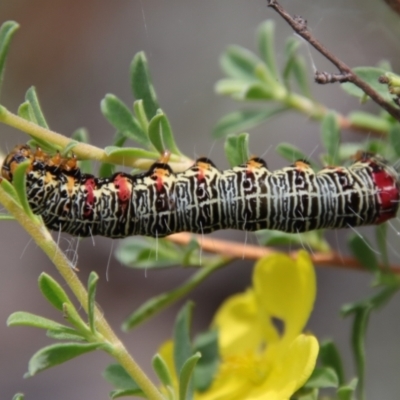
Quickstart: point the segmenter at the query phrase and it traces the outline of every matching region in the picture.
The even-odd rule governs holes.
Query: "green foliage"
[[[18,197],[19,203],[27,216],[32,220],[37,220],[38,217],[34,215],[30,208],[29,203],[27,196],[26,189],[26,172],[30,164],[29,160],[24,162],[19,164],[16,169],[13,175],[13,183],[15,191]]]
[[[3,80],[6,60],[12,38],[16,31],[19,27],[19,24],[13,21],[7,21],[2,24],[0,28],[0,91],[1,89],[1,85]]]
[[[143,101],[143,105],[147,118],[149,121],[155,116],[159,106],[155,90],[151,80],[147,59],[144,52],[140,52],[135,55],[131,64],[131,84],[132,92],[137,100],[138,99]]]
[[[351,70],[367,83],[387,101],[390,103],[392,102],[392,98],[386,87],[382,85],[379,81],[379,77],[385,74],[386,72],[384,69],[380,68],[365,66],[367,67],[356,67]],[[353,84],[348,82],[341,84],[341,86],[348,94],[357,97],[362,101],[366,101],[366,96],[364,92]]]
[[[90,329],[93,334],[97,333],[96,332],[95,319],[95,299],[96,289],[97,283],[99,279],[98,275],[94,272],[92,271],[89,276],[88,283],[88,317]]]
[[[276,152],[293,164],[296,161],[300,161],[298,160],[304,161],[310,164],[310,166],[315,170],[319,170],[318,165],[314,162],[305,154],[299,149],[295,146],[288,143],[280,143],[276,148]]]
[[[117,249],[115,254],[117,259],[126,266],[139,269],[159,269],[178,265],[187,266],[198,266],[201,262],[198,243],[194,241],[184,248],[166,240],[149,238],[132,238],[124,241]]]
[[[205,391],[210,386],[215,375],[219,364],[218,336],[218,332],[216,329],[212,329],[196,336],[194,343],[194,352],[200,353],[201,357],[198,362],[194,371],[194,381],[196,390],[201,391]]]
[[[186,281],[181,285],[171,291],[162,293],[148,300],[137,309],[123,322],[122,329],[126,331],[131,329],[137,326],[146,320],[160,312],[167,307],[181,299],[204,281],[211,274],[218,269],[226,265],[231,260],[221,257],[216,257],[203,264],[202,268],[194,274]]]
[[[159,109],[156,114],[152,118],[149,123],[148,130],[149,137],[151,142],[156,149],[162,154],[166,150],[170,151],[173,154],[179,155],[181,154],[175,142],[170,124],[165,114]]]
[[[139,123],[125,104],[114,95],[109,94],[101,101],[101,109],[103,114],[106,118],[121,134],[134,141],[144,146],[149,146],[150,142],[148,137],[141,127]]]
[[[249,136],[246,132],[236,136],[228,136],[225,142],[225,153],[231,167],[245,164],[249,158],[249,151],[248,144]]]
[[[332,340],[327,340],[320,344],[320,355],[319,353],[320,360],[323,366],[332,369],[335,373],[337,377],[339,386],[344,383],[344,373],[343,366],[341,358],[339,351],[336,346]]]
[[[110,398],[114,399],[117,398],[127,396],[144,396],[144,394],[137,384],[121,365],[117,364],[110,364],[103,373],[104,378],[110,383],[117,389],[110,393]]]
[[[325,160],[326,164],[333,165],[339,165],[338,150],[340,142],[340,133],[339,126],[336,115],[333,113],[327,113],[323,119],[321,125],[321,136],[322,142],[327,152],[327,156]]]
[[[97,343],[62,343],[58,344],[55,344],[41,349],[32,356],[28,365],[28,371],[25,375],[25,377],[30,377],[44,370],[63,363],[84,354],[95,350],[101,347],[101,344]]]
[[[392,160],[400,157],[400,124],[384,112],[377,115],[362,111],[353,111],[344,117],[313,100],[307,76],[309,75],[304,59],[298,52],[301,43],[291,36],[286,42],[283,54],[282,66],[278,67],[274,46],[274,22],[268,20],[258,28],[257,37],[259,56],[241,46],[230,46],[221,57],[221,66],[226,77],[216,84],[216,92],[253,105],[223,116],[216,125],[213,134],[215,138],[225,138],[225,154],[232,168],[249,160],[249,134],[243,132],[289,110],[295,110],[321,123],[321,139],[325,152],[320,156],[324,164],[337,165],[361,148],[366,151],[377,152]],[[339,351],[332,340],[321,344],[319,364],[305,385],[292,398],[305,400],[318,399],[321,391],[327,388],[334,388],[338,400],[352,400],[357,389],[360,400],[365,398],[365,380],[366,358],[365,337],[372,312],[385,305],[400,288],[400,278],[390,273],[386,242],[387,226],[383,224],[376,229],[376,240],[380,256],[363,236],[354,235],[349,238],[348,246],[360,264],[374,276],[374,285],[379,288],[370,297],[343,306],[341,315],[352,318],[351,341],[357,377],[347,383]],[[124,157],[140,160],[155,160],[167,151],[171,153],[171,160],[188,161],[178,148],[169,119],[160,107],[150,75],[147,58],[141,51],[133,59],[130,70],[131,87],[135,100],[130,108],[115,95],[107,94],[101,102],[101,112],[114,129],[115,133],[104,153],[111,158],[100,166],[100,176],[110,176],[114,171],[113,160]],[[37,315],[21,311],[13,313],[7,320],[8,326],[25,326],[44,329],[48,337],[58,341],[37,351],[29,360],[27,377],[89,352],[100,349],[115,357],[121,346],[106,340],[98,326],[95,297],[99,277],[91,271],[87,286],[87,301],[76,308],[62,286],[47,274],[40,274],[39,287],[45,299],[61,313],[65,324]],[[180,265],[184,267],[201,267],[185,282],[174,289],[149,299],[132,313],[123,323],[123,330],[132,329],[188,294],[218,269],[232,261],[223,256],[203,257],[197,241],[193,240],[185,247],[176,245],[166,240],[134,238],[123,242],[116,252],[117,259],[123,264],[136,269],[158,269]],[[190,333],[193,305],[187,302],[177,316],[174,327],[174,371],[159,353],[153,357],[153,368],[166,391],[169,399],[191,400],[194,390],[204,391],[211,385],[219,365],[218,332],[211,330],[199,335],[192,341]],[[270,231],[258,233],[259,240],[269,246],[293,244],[321,252],[329,252],[330,248],[322,232],[310,232],[296,235]],[[398,76],[387,72],[389,65],[378,67],[358,67],[353,70],[391,104],[393,95],[399,95],[400,80]],[[40,225],[40,219],[31,212],[26,193],[26,172],[29,163],[21,163],[14,173],[13,185],[2,179],[0,186],[28,219]],[[126,396],[146,396],[144,391],[121,364],[111,364],[103,375],[116,389],[110,393],[111,399]],[[48,124],[42,110],[35,88],[31,86],[18,110],[19,116],[48,132]],[[83,127],[72,134],[72,140],[63,147],[33,135],[30,144],[51,152],[60,151],[62,156],[68,156],[80,144],[89,142],[88,132]],[[357,130],[378,132],[388,135],[388,141],[369,139],[363,144],[341,143],[340,121],[344,118]],[[11,39],[18,26],[15,22],[6,22],[0,29],[0,86]],[[316,170],[320,167],[298,148],[289,143],[281,143],[275,150],[292,163],[298,160],[306,160]],[[368,98],[359,88],[346,82],[342,87],[345,92],[364,101]],[[82,171],[91,173],[90,160],[80,161]],[[144,147],[123,147],[128,139]],[[388,87],[379,83],[378,78],[383,75],[388,79]],[[80,315],[81,306],[87,309],[87,318]],[[23,394],[15,394],[14,400],[23,400]],[[178,389],[174,388],[174,376],[178,377]],[[5,107],[0,107],[0,117],[6,113]],[[0,219],[11,218],[7,214]]]

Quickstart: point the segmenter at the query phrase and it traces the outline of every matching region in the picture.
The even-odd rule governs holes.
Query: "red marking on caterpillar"
[[[58,154],[51,156],[40,150],[33,151],[27,146],[22,145],[15,148],[6,158],[2,167],[2,176],[11,181],[16,167],[25,160],[31,161],[27,174],[27,197],[33,212],[40,215],[49,229],[66,232],[78,236],[101,235],[114,238],[138,235],[161,237],[178,232],[208,233],[220,229],[235,229],[253,231],[261,229],[273,229],[293,233],[319,229],[333,229],[378,224],[396,216],[400,200],[400,182],[398,172],[379,156],[367,153],[357,153],[354,163],[348,167],[327,167],[315,173],[306,161],[297,161],[291,166],[271,172],[261,158],[252,158],[245,164],[223,171],[218,170],[208,158],[200,158],[185,172],[175,174],[168,165],[167,153],[146,172],[133,175],[117,173],[108,178],[99,178],[81,172],[74,158],[63,158]]]

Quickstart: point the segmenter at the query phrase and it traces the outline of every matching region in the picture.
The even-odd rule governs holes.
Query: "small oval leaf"
[[[7,326],[29,326],[48,330],[49,329],[61,329],[65,328],[69,329],[69,328],[52,320],[33,314],[32,313],[19,311],[11,314],[7,320]]]
[[[60,344],[55,344],[41,349],[33,355],[28,364],[28,372],[25,377],[33,376],[39,372],[54,366],[61,364],[74,358],[97,349],[104,345],[101,343],[92,343],[88,344],[78,343],[64,343]]]
[[[101,102],[101,111],[106,118],[117,130],[131,139],[145,146],[149,146],[149,140],[146,134],[142,129],[138,121],[134,117],[129,109],[122,101],[112,94],[107,94]]]
[[[147,116],[147,120],[151,120],[155,116],[159,106],[155,90],[151,78],[146,56],[144,52],[139,52],[134,57],[132,62],[130,71],[131,75],[131,88],[136,100],[143,100],[144,108]]]
[[[58,310],[63,311],[63,304],[65,303],[72,304],[69,298],[66,293],[58,283],[51,277],[47,273],[42,273],[39,278],[39,287],[44,297]]]

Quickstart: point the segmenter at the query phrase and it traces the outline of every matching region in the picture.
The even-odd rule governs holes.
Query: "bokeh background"
[[[29,86],[35,85],[51,128],[66,135],[83,126],[89,130],[92,143],[103,148],[110,143],[114,130],[100,113],[99,103],[106,93],[114,93],[128,104],[132,104],[129,81],[129,65],[134,54],[142,49],[146,52],[160,103],[170,119],[180,148],[189,156],[209,155],[221,168],[227,167],[222,141],[214,142],[210,134],[216,121],[227,112],[240,108],[237,103],[214,95],[214,84],[222,75],[217,61],[221,53],[229,44],[238,44],[256,51],[255,30],[267,17],[276,20],[276,47],[279,59],[283,58],[284,40],[293,33],[282,19],[266,6],[266,0],[84,0],[0,0],[0,21],[14,19],[22,26],[12,43],[0,102],[15,112]],[[37,286],[38,275],[44,271],[61,281],[50,262],[15,222],[2,222],[0,231],[0,399],[10,399],[18,390],[26,393],[27,399],[39,400],[107,399],[111,386],[101,378],[101,373],[112,360],[101,352],[89,354],[24,380],[29,358],[39,348],[53,342],[40,330],[20,327],[6,328],[6,319],[13,311],[24,310],[60,320],[61,316],[42,298]],[[282,0],[283,5],[292,13],[306,17],[313,33],[337,55],[351,66],[374,65],[381,59],[389,59],[395,71],[400,69],[400,18],[381,0],[300,0]],[[149,297],[182,283],[193,272],[177,268],[158,272],[133,270],[122,266],[112,258],[107,282],[106,271],[110,251],[119,243],[96,237],[95,246],[89,238],[81,243],[79,249],[79,276],[85,281],[90,270],[96,270],[100,277],[97,301],[117,332],[124,318]],[[350,321],[341,319],[338,312],[342,304],[362,298],[371,292],[368,274],[329,268],[318,268],[318,298],[308,328],[321,339],[334,338],[344,355],[348,379],[352,377],[353,368],[349,343]],[[381,312],[373,314],[367,338],[367,393],[369,399],[398,399],[400,391],[400,300],[397,295]],[[266,154],[269,166],[274,169],[288,164],[274,153],[274,147],[283,140],[298,146],[307,154],[312,152],[319,141],[319,126],[302,115],[288,112],[251,131],[250,148],[254,154]],[[227,295],[243,290],[249,285],[252,267],[250,263],[238,261],[214,275],[190,296],[197,302],[193,326],[195,332],[207,327],[216,308]],[[150,371],[150,360],[161,342],[170,336],[178,304],[130,333],[119,335],[145,370]],[[313,93],[320,102],[343,113],[360,106],[336,85],[313,86]],[[0,125],[1,147],[4,152],[28,139],[24,134]],[[337,71],[311,49],[313,61],[319,70]],[[242,242],[245,234],[234,232],[218,232],[215,237],[226,237]],[[364,140],[364,135],[344,132],[346,140]],[[345,252],[345,245],[336,240],[337,234],[331,233],[332,244]],[[399,237],[393,233],[393,244],[398,248]],[[373,105],[366,105],[366,110],[377,110]],[[310,62],[308,51],[304,46],[303,51]],[[63,242],[64,248],[68,247],[67,237]],[[392,260],[400,262],[399,257],[394,255]]]

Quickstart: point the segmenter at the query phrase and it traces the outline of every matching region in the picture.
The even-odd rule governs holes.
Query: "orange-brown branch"
[[[215,253],[223,256],[241,259],[257,260],[265,256],[279,252],[271,247],[263,247],[251,245],[246,245],[230,241],[218,239],[185,233],[180,233],[168,236],[168,240],[181,245],[186,245],[194,238],[203,250],[211,253]],[[343,256],[335,252],[329,252],[325,253],[319,252],[315,252],[310,255],[312,260],[315,265],[320,266],[350,269],[362,271],[367,271],[355,258]],[[391,271],[400,275],[400,266],[395,265],[390,267]],[[288,254],[295,259],[298,251],[292,251]]]

